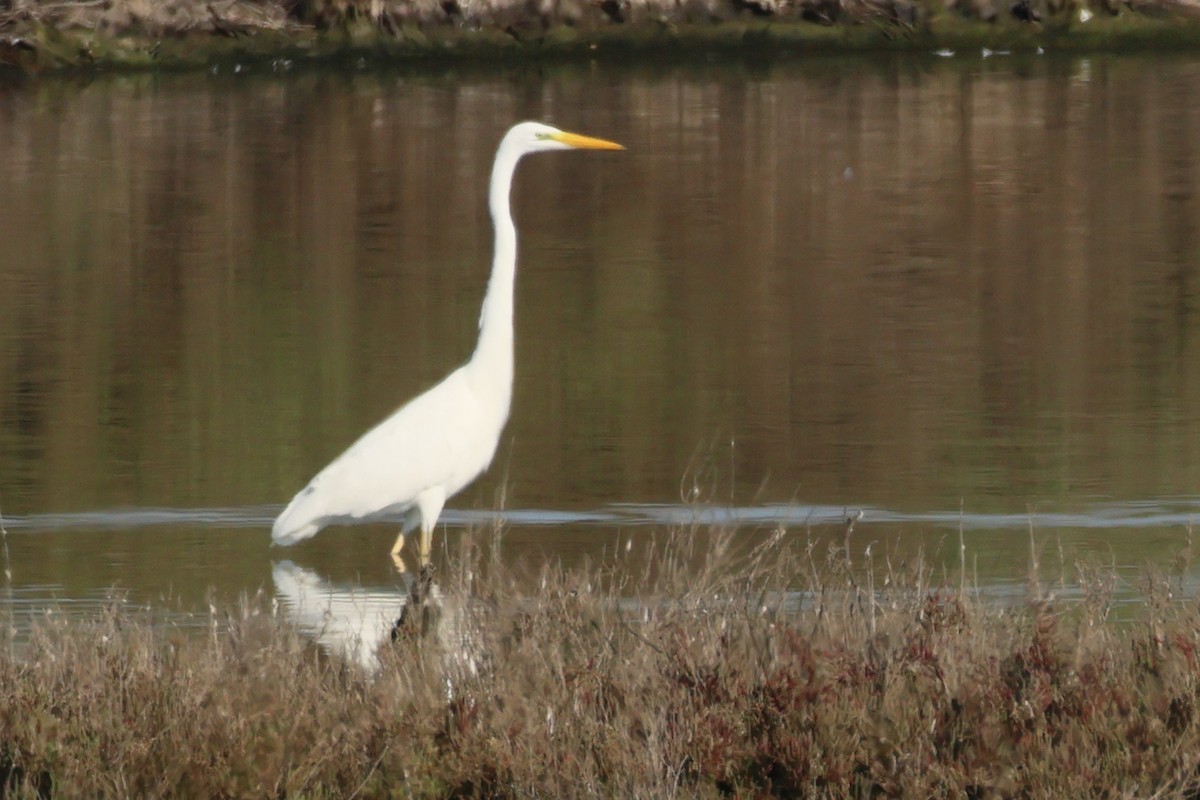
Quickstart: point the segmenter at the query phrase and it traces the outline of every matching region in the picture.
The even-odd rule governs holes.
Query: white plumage
[[[525,122],[512,127],[500,142],[489,185],[489,207],[495,231],[495,248],[491,275],[481,311],[479,341],[470,359],[432,388],[413,399],[361,437],[302,489],[274,522],[271,537],[276,544],[289,545],[312,536],[328,525],[404,512],[405,524],[391,552],[399,552],[406,532],[421,525],[420,559],[423,564],[429,559],[431,533],[446,501],[489,467],[510,409],[513,374],[513,297],[516,255],[516,231],[511,215],[509,196],[515,166],[525,154],[556,149],[624,149],[616,143],[573,134],[536,122]]]

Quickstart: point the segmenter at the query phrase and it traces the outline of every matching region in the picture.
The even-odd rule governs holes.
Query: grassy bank
[[[1089,51],[1191,48],[1200,45],[1200,0],[551,0],[537,4],[500,0],[53,0],[0,0],[0,69],[14,74],[106,69],[288,68],[306,63],[589,58],[620,58],[646,53],[659,57],[721,54],[758,57],[798,52],[961,49]]]
[[[371,675],[325,655],[296,633],[265,601],[213,613],[206,629],[184,631],[120,610],[87,623],[47,614],[24,643],[0,647],[0,794],[13,797],[760,797],[1195,797],[1200,789],[1200,605],[1173,596],[1171,579],[1147,579],[1144,606],[1132,622],[1109,619],[1115,577],[1103,569],[1079,568],[1085,601],[1059,606],[1031,580],[1027,602],[1002,607],[977,600],[955,577],[937,579],[920,563],[850,567],[840,549],[807,553],[783,536],[760,542],[753,553],[732,554],[726,537],[697,551],[685,535],[653,559],[654,573],[633,572],[618,559],[604,567],[535,573],[530,594],[499,564],[470,561],[441,569],[442,601],[425,619],[437,634],[422,635],[411,614]]]

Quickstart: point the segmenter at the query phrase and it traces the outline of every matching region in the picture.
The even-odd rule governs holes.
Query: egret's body
[[[429,390],[413,399],[364,435],[321,471],[291,502],[275,521],[271,535],[276,544],[289,545],[314,535],[327,525],[404,512],[405,524],[391,552],[400,551],[405,533],[419,524],[421,531],[420,562],[428,561],[432,531],[446,501],[484,471],[491,462],[510,409],[513,375],[513,305],[516,253],[516,232],[510,211],[510,189],[516,164],[525,154],[556,149],[623,149],[615,143],[567,133],[540,123],[526,122],[514,126],[503,138],[497,152],[489,188],[489,208],[495,231],[493,266],[480,317],[480,335],[472,358]]]

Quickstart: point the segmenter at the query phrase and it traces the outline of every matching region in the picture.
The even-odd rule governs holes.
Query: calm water
[[[843,514],[865,509],[855,540],[900,552],[956,550],[959,525],[985,584],[1023,580],[1032,525],[1048,550],[1112,562],[1132,573],[1147,560],[1167,566],[1200,510],[1200,61],[1141,58],[966,57],[619,69],[607,66],[438,74],[244,74],[0,85],[0,507],[7,525],[16,605],[90,604],[116,586],[141,603],[200,607],[207,596],[277,589],[281,561],[322,581],[393,585],[390,525],[331,530],[289,551],[269,549],[269,521],[316,470],[406,398],[428,386],[470,354],[492,246],[483,192],[497,140],[512,121],[533,117],[627,144],[625,154],[550,154],[523,162],[514,195],[521,245],[517,295],[517,371],[513,414],[491,472],[452,501],[436,548],[454,547],[507,508],[506,559],[579,561],[693,517],[741,523],[751,532],[785,523],[799,536],[839,536]]]

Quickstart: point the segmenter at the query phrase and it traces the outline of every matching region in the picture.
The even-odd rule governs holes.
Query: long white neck
[[[493,266],[480,317],[480,333],[477,345],[468,365],[474,379],[489,390],[511,394],[513,371],[513,319],[515,270],[517,245],[515,226],[511,215],[510,190],[515,167],[523,154],[505,138],[499,146],[489,185],[489,208],[495,232]]]

